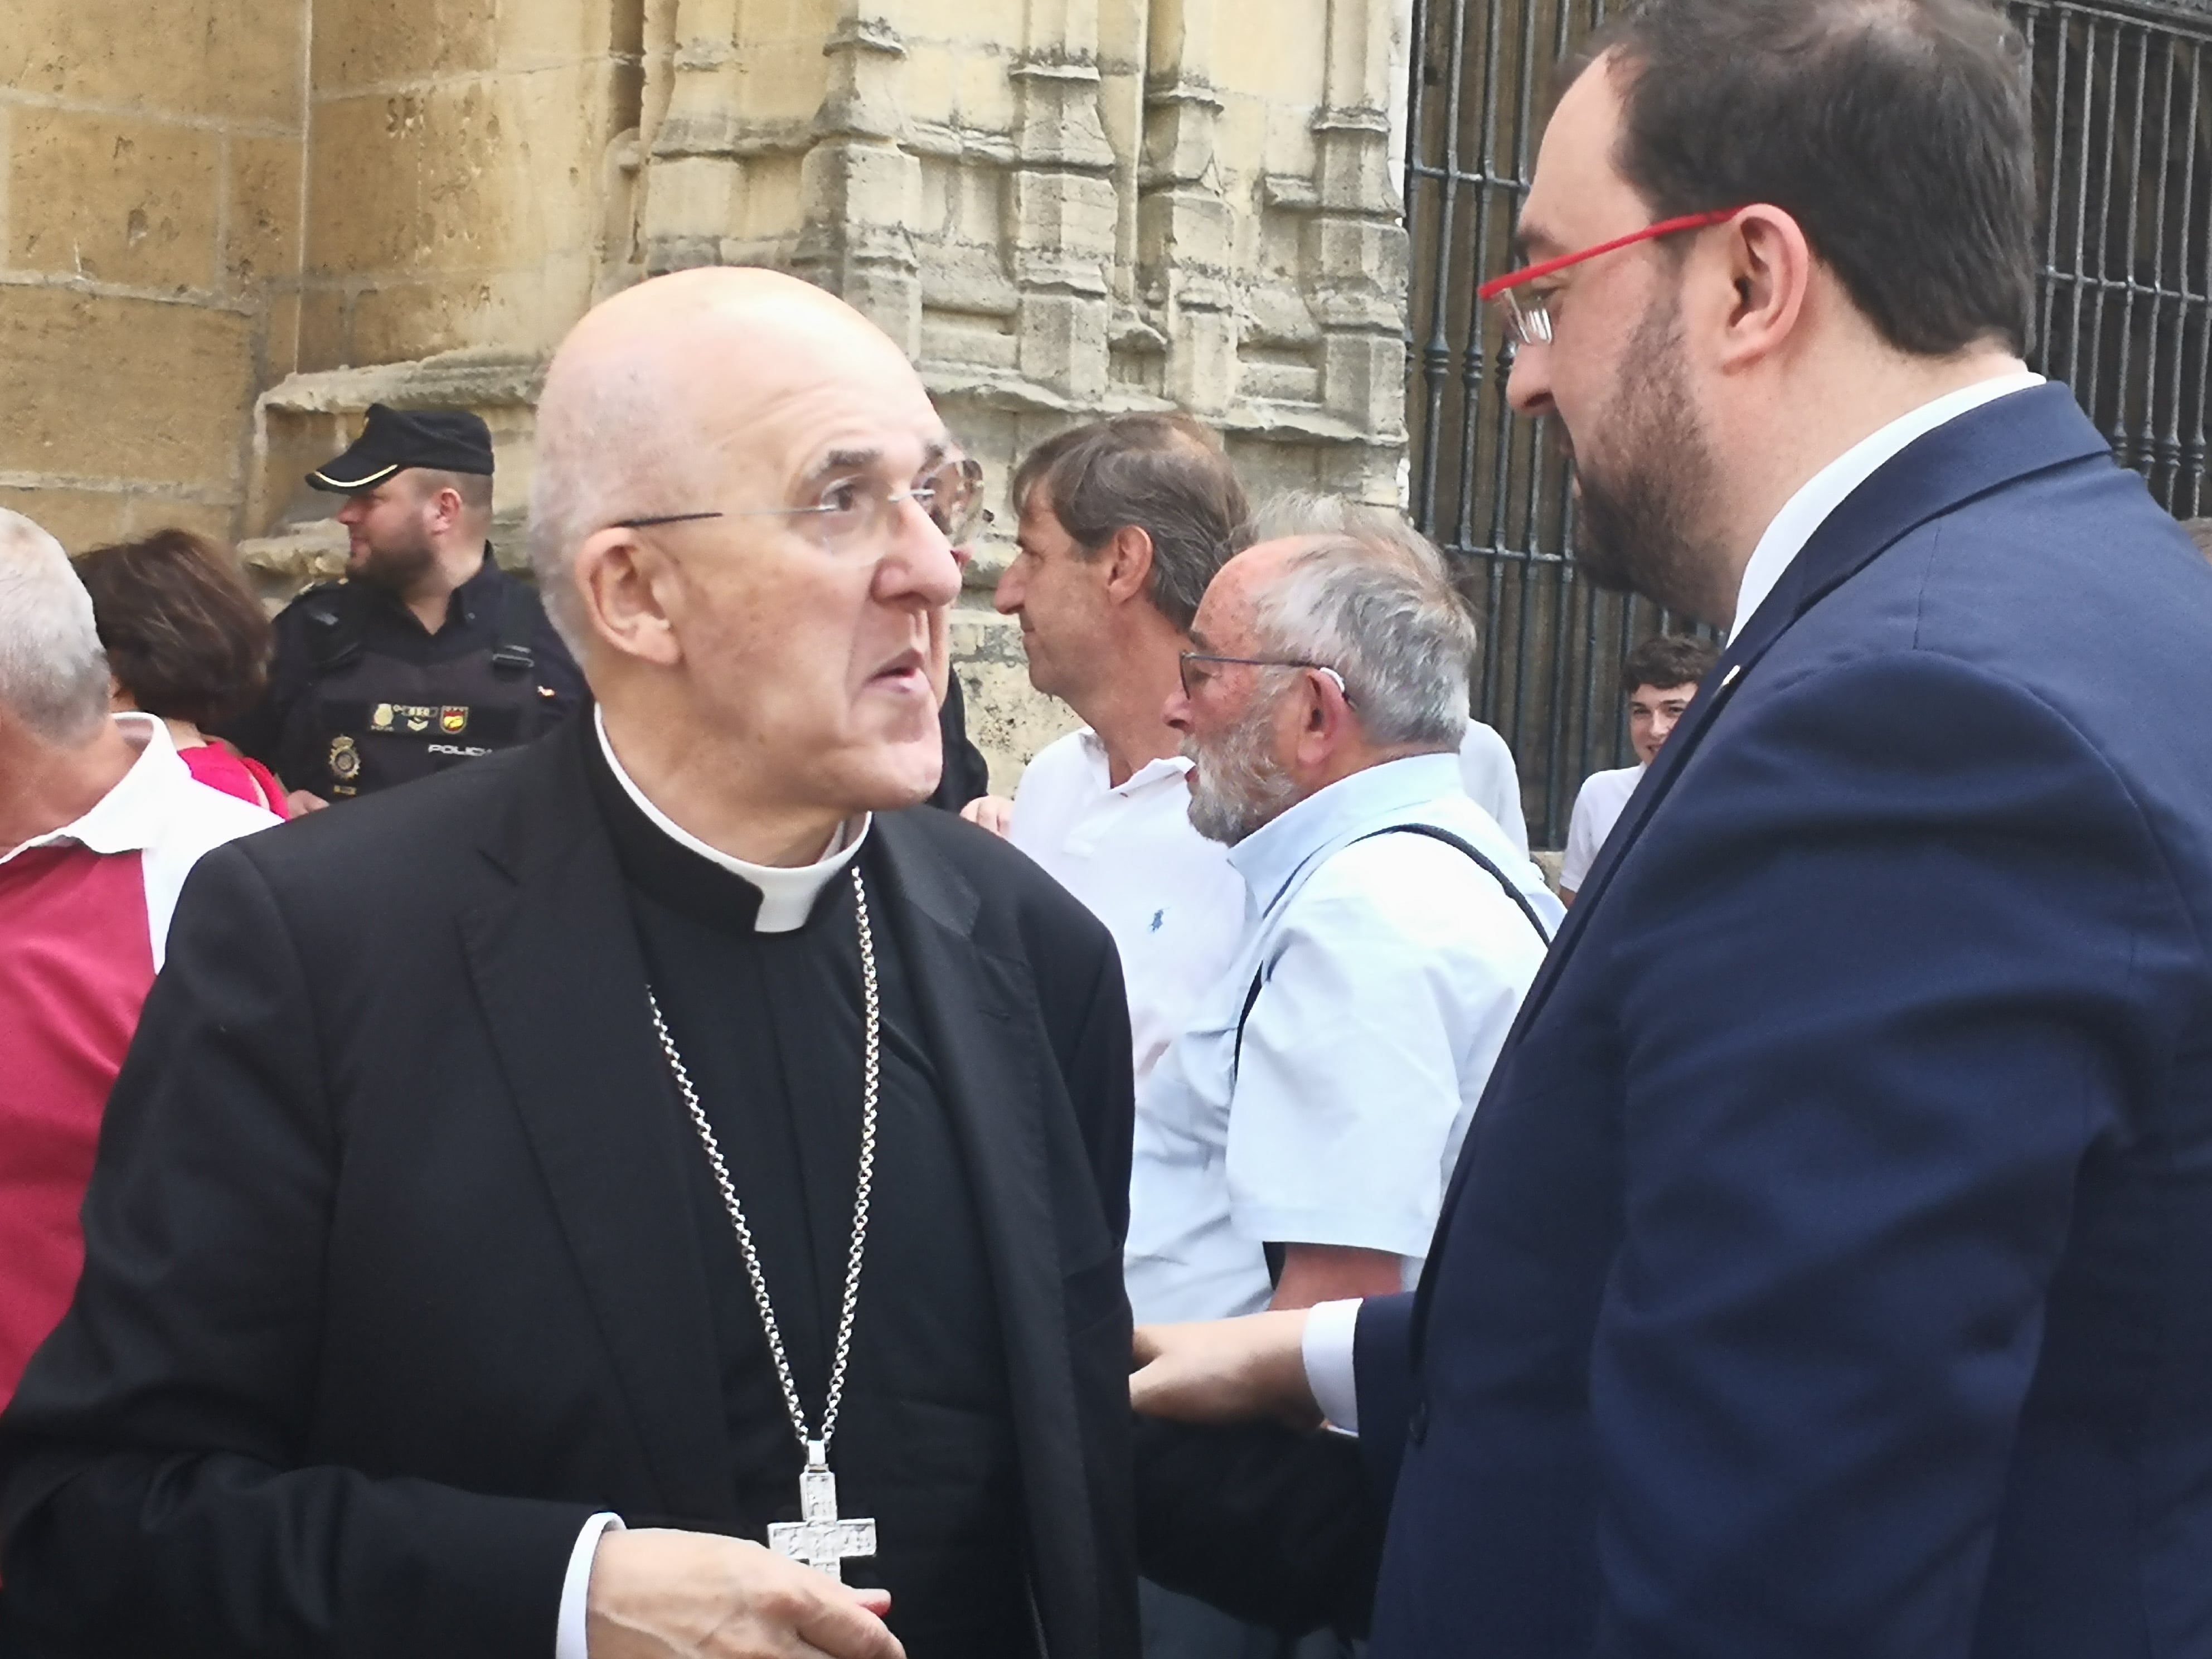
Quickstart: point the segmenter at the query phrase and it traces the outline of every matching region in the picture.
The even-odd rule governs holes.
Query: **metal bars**
[[[2039,118],[2039,167],[2045,216],[2039,283],[2037,367],[2071,385],[2124,463],[2142,472],[2157,498],[2179,518],[2212,511],[2212,479],[2207,477],[2208,359],[2212,352],[2212,11],[2128,9],[2050,0],[2028,0],[2013,9],[2029,44]]]
[[[1602,19],[1607,0],[1413,0],[1405,202],[1413,266],[1408,324],[1409,498],[1414,519],[1455,561],[1483,623],[1484,658],[1474,690],[1477,714],[1503,732],[1516,755],[1534,843],[1560,845],[1576,790],[1590,770],[1632,763],[1616,672],[1629,648],[1654,630],[1686,627],[1645,602],[1595,592],[1565,558],[1572,514],[1566,466],[1545,423],[1516,420],[1504,404],[1505,361],[1472,298],[1477,283],[1509,265],[1508,241],[1534,166],[1550,70]],[[2035,99],[2040,212],[2034,366],[2072,386],[2122,462],[2143,472],[2155,496],[2179,517],[2212,513],[2206,412],[2212,398],[2212,0],[2014,0],[2008,8],[2026,40]]]

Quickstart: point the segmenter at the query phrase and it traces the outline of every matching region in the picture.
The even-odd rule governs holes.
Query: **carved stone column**
[[[673,45],[666,71],[666,106],[652,143],[648,186],[641,210],[640,244],[646,273],[653,274],[718,262],[741,176],[733,143],[738,119],[735,93],[737,0],[678,0]]]
[[[829,62],[829,82],[800,175],[805,222],[792,263],[795,271],[842,297],[872,320],[915,357],[921,355],[922,310],[921,264],[914,232],[921,208],[921,162],[902,143],[904,123],[896,93],[908,52],[890,6],[840,0],[838,24],[822,48]]]
[[[1097,406],[1107,391],[1109,275],[1115,252],[1115,154],[1103,127],[1099,104],[1098,0],[1030,0],[1024,50],[1009,72],[1015,83],[1017,117],[1012,203],[1018,287],[1020,290],[1018,367],[1024,377],[1079,404]]]
[[[1373,0],[1330,0],[1325,100],[1310,123],[1317,155],[1316,207],[1307,236],[1309,302],[1322,328],[1321,401],[1328,412],[1364,436],[1362,477],[1340,477],[1340,487],[1361,489],[1379,499],[1395,499],[1390,478],[1404,442],[1404,312],[1407,277],[1407,248],[1390,148],[1395,6]]]
[[[1197,414],[1218,416],[1230,409],[1237,383],[1231,209],[1223,192],[1217,146],[1223,102],[1214,83],[1212,56],[1219,0],[1154,0],[1148,49],[1144,155],[1139,173],[1138,294],[1169,343],[1165,391],[1173,402]]]

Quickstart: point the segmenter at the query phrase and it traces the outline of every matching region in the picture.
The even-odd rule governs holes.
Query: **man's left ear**
[[[1719,231],[1730,291],[1726,307],[1722,360],[1725,366],[1741,366],[1772,354],[1796,331],[1802,317],[1816,263],[1802,228],[1793,216],[1771,205],[1755,204],[1746,209]]]
[[[1106,563],[1106,592],[1115,603],[1122,603],[1148,592],[1154,556],[1153,544],[1148,532],[1132,524],[1116,531],[1099,556]]]
[[[465,505],[458,490],[449,486],[434,492],[430,500],[434,529],[441,533],[450,532],[458,526],[465,510]]]
[[[1312,741],[1324,741],[1342,730],[1354,717],[1340,681],[1330,671],[1308,668],[1309,705],[1301,735]]]

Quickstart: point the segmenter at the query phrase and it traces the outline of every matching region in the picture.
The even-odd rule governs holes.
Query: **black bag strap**
[[[503,586],[495,646],[490,659],[494,671],[510,675],[528,673],[535,668],[535,655],[532,644],[543,606],[534,589],[519,579],[509,576]]]
[[[1553,937],[1526,895],[1489,859],[1464,838],[1437,826],[1419,823],[1392,825],[1356,838],[1350,845],[1393,834],[1420,835],[1457,849],[1489,873],[1521,910],[1548,950]],[[1242,1047],[1247,1024],[1263,988],[1264,970],[1256,970],[1245,998],[1236,1030],[1232,1065],[1241,1072]],[[1278,1243],[1262,1244],[1272,1283],[1279,1283],[1284,1261],[1283,1247]]]
[[[1391,826],[1357,839],[1363,841],[1398,833],[1419,835],[1452,847],[1467,856],[1491,875],[1526,917],[1547,948],[1552,944],[1552,936],[1525,893],[1480,851],[1459,836],[1437,826],[1417,823]]]
[[[1394,834],[1411,834],[1422,836],[1455,848],[1490,874],[1524,915],[1547,949],[1553,938],[1526,895],[1490,860],[1469,842],[1452,832],[1426,823],[1408,823],[1390,826],[1356,838],[1346,846]],[[1256,970],[1247,994],[1237,1027],[1234,1058],[1241,1068],[1241,1052],[1244,1030],[1262,988],[1264,969]]]
[[[299,599],[306,618],[306,643],[315,679],[329,676],[357,659],[363,650],[363,632],[355,592],[349,584],[336,581],[311,590]]]

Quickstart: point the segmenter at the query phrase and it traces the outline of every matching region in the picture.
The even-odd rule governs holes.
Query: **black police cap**
[[[307,483],[319,489],[344,494],[370,489],[404,469],[418,468],[489,476],[495,471],[489,428],[477,414],[458,410],[399,410],[378,403],[368,407],[362,434],[349,448],[322,467],[306,475]]]

